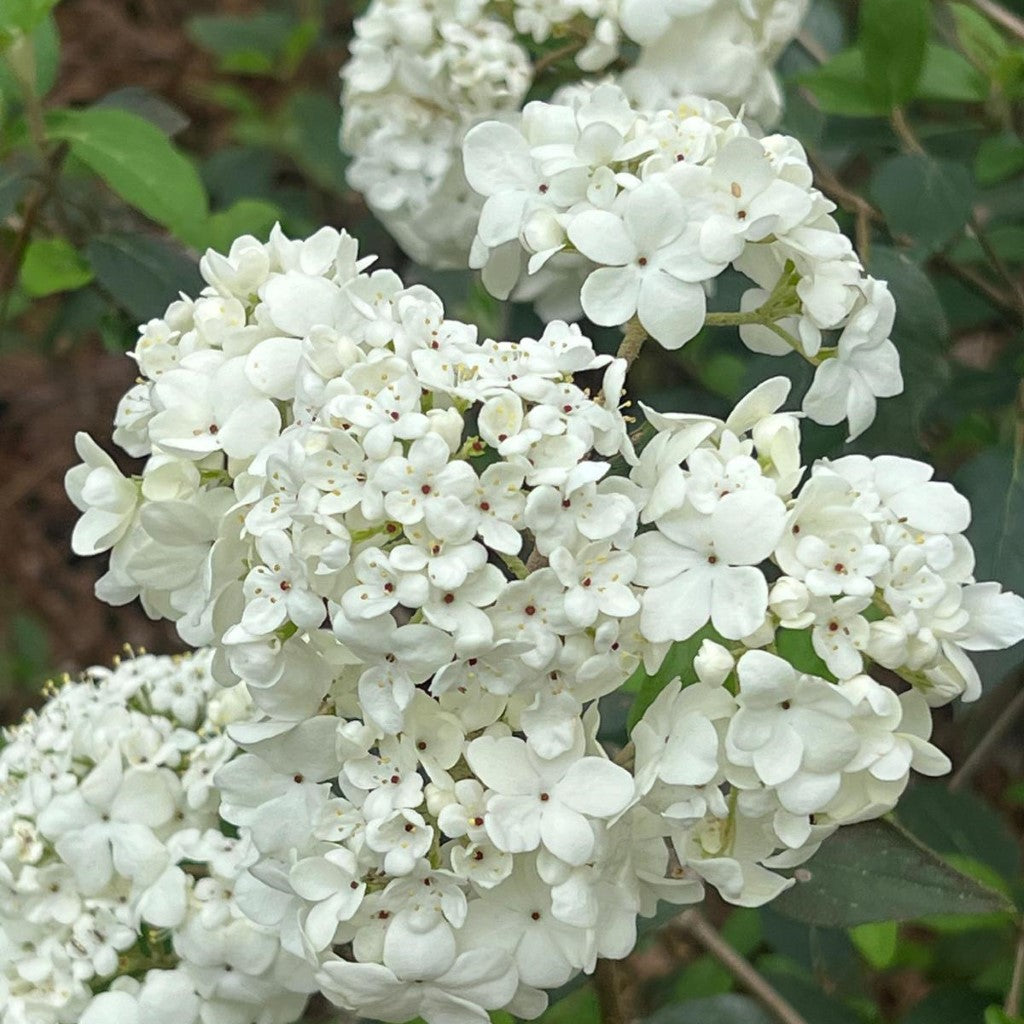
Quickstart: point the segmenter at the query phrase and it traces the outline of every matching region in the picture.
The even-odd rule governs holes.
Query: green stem
[[[500,554],[501,559],[509,570],[520,580],[525,579],[529,574],[529,570],[524,562],[516,556],[504,554]]]

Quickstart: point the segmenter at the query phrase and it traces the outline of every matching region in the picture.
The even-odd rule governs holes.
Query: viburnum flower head
[[[191,656],[161,657],[134,653],[108,669],[96,667],[50,691],[43,707],[5,734],[0,757],[0,932],[0,1021],[11,1024],[80,1020],[90,1024],[125,1022],[284,1024],[299,1019],[313,985],[309,968],[283,951],[275,933],[246,919],[233,898],[233,886],[256,856],[249,837],[223,834],[211,776],[238,750],[224,729],[251,712],[245,688],[218,689],[209,671],[212,651],[201,651]]]
[[[619,80],[632,99],[649,111],[675,107],[683,97],[694,94],[710,97],[763,123],[775,123],[781,110],[781,91],[771,68],[784,45],[795,35],[808,5],[807,0],[684,0],[652,3],[641,0],[517,0],[502,7],[475,0],[428,3],[423,0],[374,0],[356,21],[350,59],[343,68],[341,147],[352,157],[346,177],[406,252],[425,267],[465,268],[483,203],[464,177],[459,150],[467,130],[484,121],[515,117],[551,49],[543,44],[565,36],[580,43],[564,63],[584,81],[636,52],[635,63]],[[642,45],[622,51],[622,36]]]
[[[186,641],[212,645],[211,672],[227,687],[244,678],[257,711],[229,733],[245,750],[216,771],[221,816],[240,830],[252,853],[233,889],[240,912],[279,938],[282,955],[303,963],[338,1006],[383,1020],[486,1021],[490,1009],[535,1017],[545,1005],[544,991],[633,948],[638,916],[653,915],[659,900],[698,901],[708,883],[739,905],[760,905],[792,883],[782,872],[804,861],[836,827],[892,808],[914,770],[940,774],[947,762],[930,743],[930,707],[979,690],[967,651],[1010,645],[1024,636],[1024,601],[972,577],[966,502],[920,462],[854,456],[801,469],[799,415],[785,410],[790,382],[773,377],[743,398],[725,420],[639,407],[652,436],[638,453],[621,407],[626,360],[598,355],[578,328],[556,320],[537,338],[494,342],[445,314],[439,297],[359,258],[355,240],[330,228],[296,241],[275,230],[267,243],[246,237],[200,263],[208,287],[144,327],[135,357],[146,370],[118,415],[118,435],[147,460],[138,477],[117,476],[87,440],[67,482],[91,527],[75,541],[86,551],[113,545],[100,592],[174,620]],[[160,431],[160,381],[199,360],[235,380],[227,418],[271,402],[281,426],[246,456],[185,446]],[[653,701],[634,731],[635,759],[614,763],[598,740],[600,700],[704,630],[700,655]],[[78,816],[110,850],[109,871],[137,871],[117,830],[165,813],[168,799],[127,787],[105,762],[95,784],[115,810],[101,825],[87,806]],[[790,663],[771,650],[779,628],[806,630],[834,681]],[[900,697],[865,673],[880,663],[910,684]],[[153,363],[153,339],[169,350]]]
[[[487,121],[468,131],[463,147],[467,179],[485,198],[471,260],[491,292],[503,298],[514,290],[525,267],[532,275],[558,255],[585,274],[577,307],[598,325],[624,326],[634,321],[643,332],[671,350],[682,346],[709,324],[738,324],[743,340],[756,351],[779,355],[795,350],[817,366],[815,380],[803,403],[806,414],[829,425],[849,418],[851,435],[862,433],[874,418],[875,400],[903,390],[897,351],[889,339],[895,309],[886,284],[866,276],[854,251],[830,214],[835,206],[815,189],[804,152],[795,140],[780,136],[761,137],[719,104],[690,96],[674,108],[651,112],[631,104],[619,86],[608,84],[577,92],[565,104],[529,103],[517,123]],[[708,313],[706,293],[729,266],[751,280],[741,311]],[[821,348],[825,331],[841,331],[837,347]]]

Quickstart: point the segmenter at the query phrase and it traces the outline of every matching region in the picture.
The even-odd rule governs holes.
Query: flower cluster
[[[657,0],[515,0],[503,5],[477,0],[375,0],[356,22],[350,58],[344,68],[342,147],[353,157],[347,178],[406,251],[420,264],[437,268],[465,268],[481,202],[464,177],[459,147],[468,128],[483,121],[518,113],[538,71],[569,39],[578,75],[598,73],[619,56],[622,33],[641,44],[636,64],[621,80],[629,95],[647,110],[676,105],[680,97],[694,92],[710,96],[765,122],[777,120],[782,100],[771,68],[781,49],[795,34],[808,0],[692,0],[676,5]],[[512,31],[530,38],[538,55],[536,65]]]
[[[419,262],[432,267],[464,267],[480,204],[462,174],[458,153],[465,131],[478,121],[518,110],[533,78],[529,58],[506,23],[485,14],[486,0],[449,0],[428,4],[420,0],[376,0],[356,22],[350,60],[342,70],[344,117],[341,142],[353,158],[347,178],[406,251]]]
[[[313,985],[305,963],[284,952],[274,931],[252,923],[240,912],[233,889],[257,855],[248,837],[232,838],[222,833],[212,776],[237,750],[225,734],[225,726],[250,714],[245,688],[218,690],[209,673],[210,651],[187,657],[132,656],[110,670],[97,667],[53,690],[42,709],[5,734],[0,764],[0,1016],[2,1024],[56,1024],[73,1020],[88,1024],[271,1024],[287,1024],[300,1016]]]
[[[483,268],[484,282],[495,295],[508,297],[526,266],[533,275],[554,259],[562,259],[558,273],[585,279],[576,296],[586,315],[598,325],[620,326],[635,317],[645,332],[668,348],[679,348],[708,324],[739,324],[744,342],[754,351],[781,356],[795,350],[819,367],[803,409],[819,422],[834,424],[848,417],[852,436],[861,433],[874,418],[876,397],[890,397],[903,389],[897,353],[889,338],[896,309],[886,285],[867,277],[851,245],[830,214],[836,207],[816,190],[806,156],[796,139],[777,135],[759,139],[720,104],[696,99],[676,110],[647,115],[634,108],[620,88],[608,84],[589,91],[578,90],[572,105],[529,103],[518,126],[492,121],[471,129],[464,142],[465,168],[469,183],[485,197],[471,262]],[[707,313],[709,284],[730,265],[752,281],[739,313]],[[836,346],[822,347],[826,332],[840,332]]]
[[[778,122],[784,97],[772,69],[783,49],[796,35],[809,6],[808,0],[653,0],[620,0],[620,22],[625,35],[642,45],[635,65],[621,76],[620,83],[637,105],[649,111],[677,106],[686,96],[699,95],[712,98],[766,126]]]
[[[250,838],[257,855],[235,889],[239,907],[315,971],[318,987],[339,1005],[379,1020],[486,1023],[489,1009],[531,1018],[545,1006],[544,991],[634,947],[637,917],[653,913],[657,901],[695,902],[709,883],[734,903],[761,904],[793,882],[778,872],[802,862],[837,826],[885,812],[898,798],[912,769],[941,774],[948,762],[929,742],[929,706],[975,690],[963,651],[1003,646],[1024,637],[1024,601],[972,580],[964,501],[917,462],[855,459],[815,465],[803,489],[798,415],[782,411],[790,385],[776,377],[743,399],[726,421],[646,410],[647,428],[634,432],[619,407],[627,361],[598,356],[579,330],[557,321],[538,339],[481,342],[472,326],[446,319],[438,297],[360,259],[353,239],[326,228],[306,240],[239,238],[226,256],[208,252],[200,267],[209,287],[143,327],[134,355],[143,376],[118,407],[115,441],[147,464],[130,479],[84,434],[67,489],[83,513],[73,540],[80,554],[113,549],[99,594],[112,602],[140,597],[151,614],[174,619],[186,641],[214,645],[213,673],[227,685],[244,678],[263,717],[233,726],[231,737],[246,750],[217,772],[223,816]],[[654,673],[676,642],[707,638],[636,724],[631,745],[613,762],[600,745],[598,701],[644,667]],[[786,630],[807,636],[822,660],[786,659]],[[900,696],[863,673],[876,660],[911,685]]]

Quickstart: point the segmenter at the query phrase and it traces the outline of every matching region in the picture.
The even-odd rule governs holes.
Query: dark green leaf
[[[798,80],[808,87],[817,99],[821,109],[827,113],[853,117],[867,117],[882,116],[889,112],[889,106],[877,98],[868,87],[863,53],[858,48],[844,50],[815,71],[801,76]]]
[[[951,792],[946,785],[936,782],[923,782],[913,786],[901,799],[896,812],[900,823],[930,848],[943,855],[958,854],[973,858],[990,866],[1007,879],[1013,878],[1020,870],[1021,856],[1016,840],[998,813],[971,792]]]
[[[660,669],[652,675],[648,675],[641,666],[625,686],[637,694],[628,718],[628,728],[631,730],[665,687],[675,679],[680,679],[685,687],[698,679],[692,665],[704,639],[721,639],[709,624],[688,639],[672,645]]]
[[[889,108],[902,106],[912,99],[924,69],[931,19],[931,8],[928,0],[861,0],[859,45],[863,53],[868,91],[875,100]]]
[[[979,579],[998,579],[1006,588],[1024,592],[1024,476],[1013,473],[1014,453],[1008,446],[983,450],[959,469],[954,478],[954,483],[972,503],[972,520],[966,535],[974,549],[977,561],[975,576]],[[1017,648],[1006,651],[984,652],[972,655],[985,689],[993,688],[1010,671],[1020,665],[1021,656]]]
[[[1003,180],[1024,168],[1024,143],[1016,135],[1006,134],[986,139],[979,148],[974,165],[976,178],[984,185],[992,184]]]
[[[201,165],[201,174],[210,196],[211,204],[219,208],[228,208],[240,199],[272,199],[274,190],[274,173],[279,158],[271,149],[249,146],[230,146],[212,153]]]
[[[64,291],[74,290],[87,284],[94,277],[90,267],[70,243],[61,238],[45,239],[38,238],[30,241],[25,251],[20,272],[21,283],[27,294],[34,297],[41,297]]]
[[[179,251],[160,239],[142,235],[111,235],[97,236],[88,243],[86,253],[100,283],[122,307],[138,321],[143,322],[162,314],[167,305],[178,297],[178,292],[195,295],[203,286],[196,265]]]
[[[125,201],[184,239],[192,235],[207,217],[207,200],[200,178],[191,160],[173,145],[160,130],[142,117],[117,109],[92,108],[84,110],[58,110],[47,115],[47,130],[50,138],[69,142],[74,155],[96,173]]]
[[[924,99],[966,102],[979,102],[987,99],[990,89],[989,81],[958,52],[948,47],[930,42],[927,48],[924,69],[916,91],[918,97]]]
[[[188,116],[178,108],[163,98],[140,86],[128,86],[109,93],[96,103],[94,107],[120,109],[139,116],[153,124],[169,137],[174,137],[186,128],[190,122]]]
[[[298,20],[291,14],[281,11],[266,11],[251,15],[204,15],[193,17],[188,23],[188,32],[196,42],[219,57],[220,70],[231,73],[250,74],[271,74],[279,69],[288,70],[298,63],[315,37],[317,27],[315,22]]]
[[[724,994],[710,998],[693,1000],[666,1007],[644,1020],[646,1024],[774,1024],[775,1018],[750,997],[734,994]]]
[[[987,230],[987,239],[992,249],[1000,258],[1012,262],[1024,262],[1024,227],[1013,224],[1004,224]],[[950,255],[955,262],[968,263],[985,263],[989,257],[977,239],[972,237],[964,239],[953,248]]]
[[[18,204],[30,187],[31,180],[26,174],[19,170],[0,167],[0,222],[4,221],[16,208]]]
[[[822,991],[826,979],[817,974],[814,981],[792,970],[781,969],[781,965],[777,963],[762,969],[778,992],[807,1020],[817,1024],[861,1024],[858,1016],[841,1002]]]
[[[294,160],[296,164],[318,184],[329,191],[345,192],[345,169],[348,161],[340,151],[338,137],[340,118],[339,105],[330,97],[320,93],[300,91],[291,95],[279,117],[277,144]]]
[[[991,1000],[986,996],[973,991],[960,982],[937,987],[922,1000],[901,1020],[901,1024],[966,1024],[980,1020]]]
[[[538,1024],[600,1024],[601,1016],[596,994],[592,986],[587,985],[576,989],[568,995],[554,1003],[539,1019]]]
[[[918,154],[893,156],[878,166],[871,180],[871,193],[894,233],[909,236],[928,249],[935,250],[962,229],[971,214],[974,188],[970,173],[962,164]]]
[[[897,314],[892,336],[900,355],[905,392],[897,398],[879,402],[877,420],[860,442],[865,450],[913,455],[920,453],[920,441],[929,404],[939,395],[949,378],[949,365],[945,355],[948,342],[949,324],[934,286],[921,267],[897,250],[876,244],[872,248],[869,269],[872,275],[888,282],[896,303]]]
[[[883,821],[874,821],[846,827],[830,838],[799,873],[800,881],[775,901],[772,908],[797,920],[828,927],[847,927],[887,920],[909,920],[935,914],[984,914],[1012,910],[1005,897],[960,873],[896,825]]]

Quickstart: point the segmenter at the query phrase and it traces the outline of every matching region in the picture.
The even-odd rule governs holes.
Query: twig
[[[617,358],[625,359],[627,364],[627,372],[638,357],[645,341],[649,338],[647,332],[640,322],[639,317],[635,316],[625,324],[623,338],[617,353]]]
[[[43,179],[37,184],[25,202],[25,210],[19,230],[8,258],[0,270],[0,327],[6,322],[8,304],[21,264],[26,249],[38,218],[43,208],[57,187],[60,168],[69,148],[66,143],[61,143],[51,155],[45,167]]]
[[[1013,1019],[1020,1015],[1022,988],[1024,988],[1024,926],[1022,926],[1018,938],[1012,976],[1004,1005],[1005,1014]]]
[[[809,1024],[798,1012],[770,983],[752,964],[736,951],[699,911],[692,909],[685,912],[676,919],[679,926],[684,929],[720,963],[745,988],[756,997],[777,1017],[781,1024]]]
[[[970,0],[973,6],[1014,34],[1024,41],[1024,20],[993,0]]]
[[[994,747],[999,742],[1016,719],[1024,710],[1024,688],[1021,688],[1010,702],[1004,706],[1000,713],[951,779],[948,788],[952,792],[963,788]]]
[[[1024,320],[1024,292],[1019,281],[1013,275],[994,247],[976,213],[972,212],[969,224],[975,236],[990,264],[1010,290],[1016,301],[1017,312]]]
[[[802,49],[813,59],[819,64],[825,64],[831,59],[829,54],[822,44],[805,29],[798,33],[796,40]]]
[[[594,986],[598,999],[602,1024],[628,1024],[629,1018],[623,1004],[619,966],[617,961],[599,959],[594,974]]]
[[[537,60],[534,69],[534,81],[539,80],[543,73],[563,59],[577,52],[584,44],[584,39],[576,39],[560,48],[549,52]]]
[[[918,139],[906,118],[905,113],[901,107],[896,107],[892,110],[890,121],[897,135],[908,152],[918,155],[927,155],[926,151]]]
[[[861,234],[868,235],[870,223],[886,224],[885,217],[871,203],[844,185],[831,169],[813,154],[809,154],[817,186],[820,190],[840,207],[856,217],[858,222],[858,251],[863,262],[867,262],[867,253],[860,248],[866,240]],[[953,261],[940,253],[931,258],[935,264],[981,293],[997,307],[1016,316],[1020,316],[1020,309],[1014,296],[1007,294],[976,271]],[[902,245],[912,245],[912,240],[902,235],[893,235],[893,240]]]
[[[884,223],[884,217],[871,203],[845,186],[831,170],[820,160],[811,155],[810,159],[816,182],[820,190],[842,208],[855,217],[856,249],[863,264],[867,265],[870,255],[870,226],[872,222]]]

